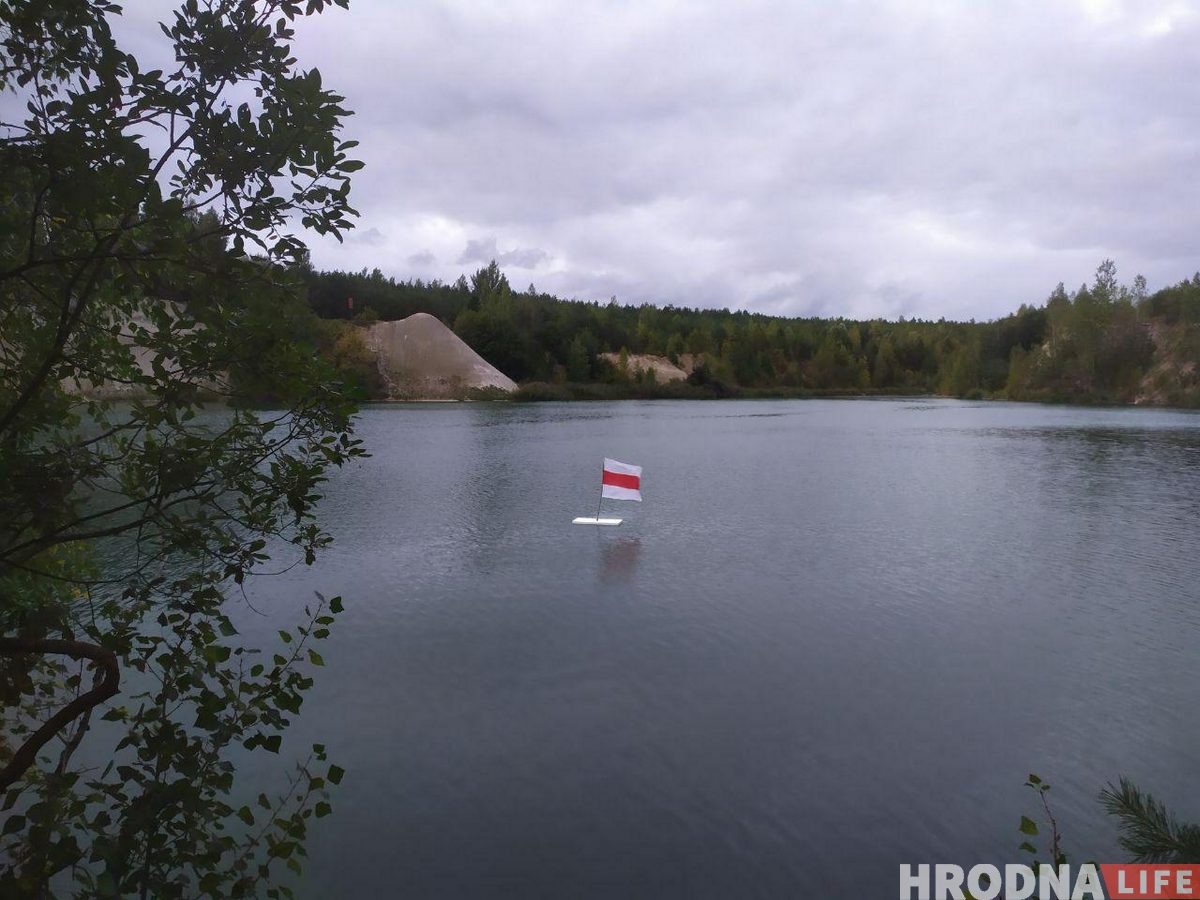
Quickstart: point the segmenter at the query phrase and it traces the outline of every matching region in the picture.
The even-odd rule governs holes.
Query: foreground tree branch
[[[0,731],[24,741],[0,774],[0,896],[40,895],[52,875],[62,896],[274,896],[277,869],[299,870],[305,821],[330,809],[323,799],[336,770],[308,773],[289,809],[267,805],[254,826],[265,839],[247,846],[236,837],[253,812],[230,807],[240,755],[260,749],[276,754],[322,659],[310,642],[326,637],[341,601],[306,611],[295,631],[280,629],[280,642],[304,648],[305,656],[273,667],[271,648],[246,646],[225,607],[274,552],[308,564],[329,540],[314,512],[328,470],[364,453],[352,433],[354,407],[336,370],[316,352],[325,335],[305,301],[298,268],[306,253],[300,230],[338,236],[351,226],[350,174],[361,167],[340,132],[349,113],[315,70],[300,68],[292,49],[295,21],[348,0],[181,0],[160,25],[162,69],[151,69],[120,47],[112,25],[123,12],[116,0],[45,0],[35,4],[0,1],[0,90],[11,94],[25,121],[0,123],[0,635],[0,659],[14,679],[1,688]],[[75,755],[111,760],[102,770],[71,771]],[[91,753],[79,743],[104,738],[112,745]],[[78,636],[79,640],[35,639],[34,634]],[[56,763],[46,745],[61,739]],[[87,729],[98,716],[110,727]]]
[[[90,690],[78,696],[57,712],[22,743],[0,774],[0,791],[7,790],[34,764],[41,749],[71,722],[117,694],[119,689],[120,675],[117,657],[113,652],[96,645],[74,640],[7,637],[0,637],[0,654],[11,656],[61,654],[77,659],[89,659],[98,666],[102,676]]]

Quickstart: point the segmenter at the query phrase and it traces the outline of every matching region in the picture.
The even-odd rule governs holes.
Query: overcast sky
[[[1077,287],[1105,256],[1115,258],[1124,282],[1141,272],[1155,289],[1200,269],[1200,0],[1120,0],[727,2],[498,3],[352,0],[350,11],[332,10],[302,28],[296,49],[302,63],[316,65],[356,112],[347,129],[368,166],[356,176],[352,200],[363,216],[347,244],[313,241],[314,263],[324,268],[379,268],[392,276],[452,279],[496,258],[516,289],[530,284],[566,297],[729,307],[792,315],[990,318],[1044,298],[1059,280]]]

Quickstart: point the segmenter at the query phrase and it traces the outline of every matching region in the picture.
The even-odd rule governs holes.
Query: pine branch
[[[1148,793],[1144,793],[1123,776],[1116,787],[1110,783],[1101,793],[1100,799],[1108,813],[1118,818],[1121,832],[1120,844],[1139,863],[1200,863],[1200,826],[1188,824],[1180,825],[1161,802]]]

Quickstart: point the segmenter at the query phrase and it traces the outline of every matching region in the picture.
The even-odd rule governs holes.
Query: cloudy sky
[[[347,244],[313,242],[315,264],[328,268],[378,267],[389,275],[452,280],[495,257],[517,289],[530,284],[566,297],[733,307],[793,315],[989,318],[1044,298],[1059,280],[1077,287],[1105,256],[1116,259],[1123,281],[1143,272],[1155,289],[1200,269],[1200,0],[901,0],[526,2],[352,0],[350,11],[329,11],[301,29],[296,51],[303,63],[316,65],[356,112],[348,129],[368,167],[356,176],[353,199],[363,218]]]

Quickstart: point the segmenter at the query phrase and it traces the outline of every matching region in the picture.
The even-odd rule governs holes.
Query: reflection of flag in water
[[[629,465],[606,457],[603,464],[602,493],[603,498],[618,500],[627,500],[641,502],[640,481],[642,470],[640,466]]]
[[[603,549],[600,577],[601,582],[610,582],[627,581],[636,574],[640,555],[640,540],[636,537],[607,541]]]

